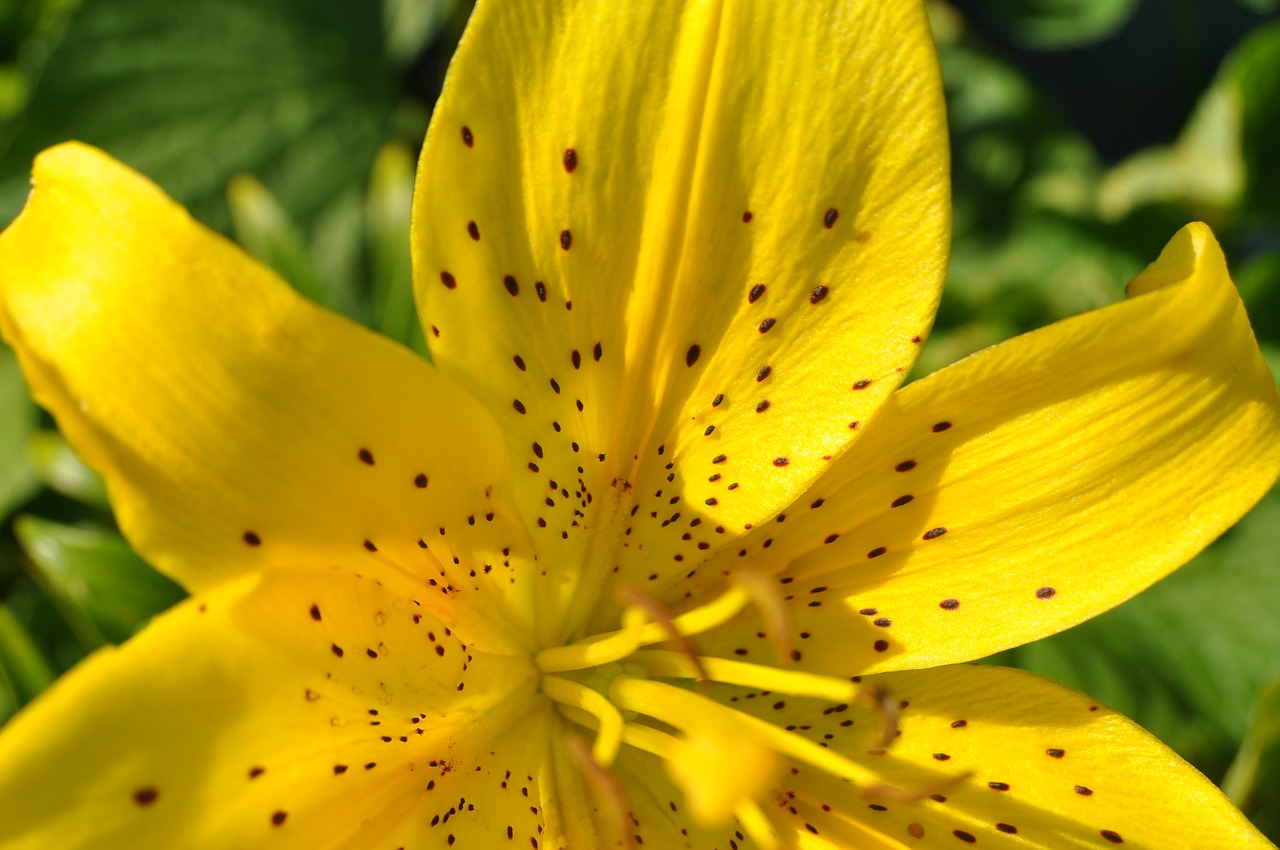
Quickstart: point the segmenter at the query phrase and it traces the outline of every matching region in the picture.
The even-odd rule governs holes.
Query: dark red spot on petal
[[[563,164],[566,172],[572,173],[576,168],[578,164],[578,157],[575,148],[567,148],[564,153],[563,158]]]
[[[1117,844],[1124,843],[1122,837],[1117,833],[1111,830],[1101,830],[1100,835],[1109,842]]]
[[[1019,830],[1014,826],[1003,822],[999,822],[994,825],[997,830],[1007,834],[1017,834]]]
[[[772,368],[770,365],[766,365],[757,373],[756,380],[758,382],[762,382],[771,374]]]
[[[783,467],[788,466],[790,462],[788,458],[779,456],[773,460],[773,465],[776,467]]]
[[[287,812],[279,810],[272,814],[271,821],[274,826],[280,826],[284,824],[287,818]]]
[[[906,460],[899,463],[895,466],[895,471],[902,472],[910,471],[916,467],[916,461],[912,460]]]
[[[873,649],[878,652],[883,652],[887,650],[889,646],[888,641],[882,640],[876,640],[873,645]]]
[[[245,543],[250,546],[256,547],[260,545],[262,541],[258,534],[252,531],[245,531],[242,537]]]
[[[158,800],[159,792],[155,787],[148,786],[136,790],[133,795],[134,802],[140,806],[149,806]]]
[[[767,410],[770,406],[770,402],[768,399],[760,401],[756,407],[756,413],[761,413]]]
[[[757,283],[750,290],[748,298],[749,303],[754,303],[762,296],[766,289],[766,286],[762,283]]]
[[[322,618],[321,612],[317,604],[313,604],[310,608],[309,612],[312,619],[319,622]]]
[[[1040,587],[1035,594],[1037,598],[1044,600],[1052,598],[1056,595],[1056,590],[1052,587],[1045,586],[1047,587]]]
[[[424,473],[420,473],[415,477],[414,482],[415,486],[419,489],[425,489],[428,485],[428,478]]]
[[[943,600],[939,604],[940,607],[945,610],[956,610],[960,605],[959,600],[952,598]]]
[[[885,547],[878,547],[867,552],[867,559],[873,559],[886,554],[887,550]]]
[[[953,831],[953,835],[957,838],[966,843],[976,843],[976,837],[970,833],[957,829]]]
[[[700,345],[694,344],[688,350],[686,354],[686,365],[691,368],[697,361],[701,352]]]
[[[993,781],[988,783],[990,789],[1003,792],[1010,790],[1010,786],[1006,783]]]
[[[475,241],[479,241],[480,235],[476,221],[469,221],[467,227],[468,234]]]
[[[519,399],[515,399],[512,404],[513,408],[520,414],[525,414],[526,410],[525,406]]]
[[[935,527],[924,533],[922,539],[927,540],[931,540],[941,536],[947,532],[946,527]]]
[[[456,288],[456,280],[452,274],[447,271],[442,271],[440,277],[442,284],[447,288],[452,290]]]
[[[942,421],[934,424],[932,427],[932,432],[937,433],[944,432],[952,427],[952,423],[948,421]]]
[[[1081,785],[1077,785],[1073,787],[1076,794],[1083,796],[1090,796],[1094,793],[1090,788]]]
[[[742,219],[743,223],[750,223],[753,218],[753,213],[749,210],[743,212]]]
[[[1049,748],[1044,752],[1049,756],[1055,758],[1063,758],[1065,755],[1065,750],[1057,748]]]
[[[824,215],[823,220],[824,227],[828,229],[832,228],[838,217],[838,210],[834,208],[829,208]]]
[[[776,323],[776,318],[767,318],[761,322],[758,329],[761,334],[766,333],[774,327]]]
[[[908,494],[899,497],[891,503],[891,507],[895,508],[903,506],[913,501],[914,497]]]
[[[813,289],[809,297],[810,303],[812,304],[816,304],[823,300],[827,295],[829,291],[828,287],[824,285],[819,285]]]
[[[375,459],[372,453],[367,449],[361,448],[358,453],[359,460],[367,465],[375,465]]]
[[[473,147],[474,143],[474,137],[472,132],[469,127],[464,125],[461,129],[461,136],[464,143],[468,148]]]
[[[535,284],[535,291],[540,301],[544,303],[546,302],[546,285],[541,281],[537,281]]]
[[[518,295],[519,287],[518,283],[512,275],[505,275],[503,282],[504,286],[510,295],[514,296]]]
[[[572,242],[572,235],[570,230],[566,229],[561,231],[559,239],[562,249],[566,251],[570,249]]]
[[[852,384],[852,389],[857,390],[861,390],[866,388],[870,386],[872,382],[868,379],[861,379]]]

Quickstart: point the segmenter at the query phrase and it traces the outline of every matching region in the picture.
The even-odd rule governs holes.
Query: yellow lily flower
[[[550,0],[540,4],[481,2],[457,54],[423,153],[413,212],[417,297],[436,365],[307,302],[140,177],[96,150],[68,143],[38,158],[30,203],[0,241],[0,331],[18,353],[34,394],[107,483],[123,530],[140,553],[194,594],[122,647],[96,653],[0,734],[0,847],[54,847],[845,847],[1269,847],[1209,782],[1136,726],[1079,694],[1019,671],[957,664],[1064,629],[1120,602],[1182,564],[1246,512],[1280,472],[1280,402],[1210,230],[1191,224],[1129,285],[1127,301],[1015,339],[899,389],[930,326],[943,273],[949,224],[945,119],[924,7],[897,0],[642,3]]]

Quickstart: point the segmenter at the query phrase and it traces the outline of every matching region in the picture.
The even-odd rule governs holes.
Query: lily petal
[[[1118,604],[1187,561],[1231,525],[1265,493],[1280,470],[1280,400],[1231,281],[1219,246],[1205,225],[1190,225],[1175,236],[1158,260],[1129,284],[1129,300],[1052,326],[987,350],[901,390],[869,428],[865,438],[802,499],[722,561],[701,571],[716,576],[718,566],[765,570],[770,563],[786,564],[778,579],[790,607],[804,666],[825,671],[905,669],[969,660],[1064,629]],[[707,655],[766,647],[750,617],[701,645]]]
[[[1186,848],[1268,848],[1273,847],[1206,778],[1134,723],[1074,691],[1022,671],[979,665],[966,665],[865,677],[863,685],[886,692],[898,707],[898,734],[886,748],[877,742],[879,725],[856,707],[795,702],[776,710],[760,699],[744,708],[795,728],[803,735],[880,772],[896,790],[854,789],[803,766],[788,775],[773,813],[816,847],[846,847],[855,835],[859,846],[959,847],[1005,841],[1032,848],[1101,848],[1117,846],[1155,850]],[[903,798],[916,791],[918,803]]]
[[[151,183],[93,148],[71,143],[41,154],[34,168],[35,189],[21,217],[0,237],[0,329],[19,354],[33,391],[87,462],[105,476],[124,532],[144,557],[194,591],[247,571],[283,565],[353,563],[387,578],[406,577],[415,589],[427,578],[450,593],[486,589],[492,601],[521,597],[525,583],[511,584],[502,563],[528,556],[528,537],[511,509],[509,460],[496,424],[476,402],[411,353],[302,299],[269,271],[194,221]],[[436,594],[430,603],[440,608],[449,594]],[[488,565],[504,574],[486,579]]]
[[[572,576],[582,568],[588,532],[616,540],[636,509],[633,547],[618,552],[622,580],[643,581],[677,552],[697,553],[720,523],[731,537],[785,505],[858,435],[849,423],[867,419],[902,380],[936,309],[949,225],[945,123],[936,62],[922,5],[863,2],[626,4],[560,0],[533,9],[506,3],[480,3],[456,56],[448,84],[437,107],[419,170],[414,219],[415,277],[420,310],[435,361],[497,411],[517,457],[535,471],[524,480],[526,511],[555,556],[543,566]],[[675,511],[708,516],[708,527],[690,541],[662,521]]]
[[[433,804],[444,810],[457,803],[450,768],[468,776],[458,787],[483,780],[496,789],[508,770],[523,776],[537,764],[525,758],[536,746],[493,748],[498,737],[531,701],[537,677],[524,661],[475,651],[410,599],[342,570],[279,571],[229,581],[163,615],[124,647],[99,651],[18,716],[0,739],[0,843],[7,848],[154,847],[369,846]],[[524,832],[531,828],[527,800],[506,807]]]

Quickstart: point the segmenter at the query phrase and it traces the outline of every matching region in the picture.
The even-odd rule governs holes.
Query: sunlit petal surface
[[[626,581],[672,584],[707,545],[721,546],[793,499],[857,435],[850,423],[868,418],[909,370],[936,306],[949,227],[945,127],[936,63],[922,6],[879,2],[615,4],[564,1],[540,4],[482,3],[451,69],[452,78],[437,108],[420,171],[414,211],[416,289],[429,344],[440,368],[459,378],[496,412],[521,470],[522,507],[558,587],[548,599],[580,598],[566,625],[575,628],[600,589],[581,577],[586,563],[612,562]],[[706,525],[687,536],[689,519],[706,515]],[[617,617],[607,597],[602,612]]]
[[[66,145],[44,153],[36,163],[32,201],[0,242],[0,326],[22,360],[32,390],[89,463],[106,477],[120,522],[139,551],[190,589],[205,588],[235,574],[279,566],[343,564],[416,586],[429,578],[438,588],[428,603],[442,608],[449,593],[484,594],[485,604],[527,613],[527,583],[511,584],[511,564],[529,559],[528,538],[510,506],[510,466],[496,423],[473,399],[412,354],[338,316],[319,310],[231,244],[200,226],[148,181],[84,145]]]
[[[1280,468],[1280,398],[1261,357],[1215,239],[1203,224],[1179,232],[1157,261],[1130,284],[1128,301],[1010,340],[897,392],[854,449],[798,502],[702,570],[755,569],[776,573],[804,654],[803,667],[822,670],[915,668],[972,659],[1058,631],[1112,607],[1184,563],[1227,528],[1267,490]],[[714,654],[772,657],[757,620],[746,618],[704,648]]]

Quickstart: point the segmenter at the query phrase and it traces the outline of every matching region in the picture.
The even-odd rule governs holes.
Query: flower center
[[[607,774],[625,745],[661,758],[669,779],[684,793],[686,809],[694,820],[706,827],[720,826],[735,818],[761,847],[780,847],[779,831],[767,808],[759,804],[779,787],[785,765],[800,766],[868,795],[884,787],[876,772],[808,738],[727,704],[725,689],[747,688],[772,700],[780,696],[821,700],[844,708],[864,701],[883,721],[867,735],[881,748],[893,737],[894,721],[884,699],[851,680],[696,654],[691,640],[724,624],[755,602],[767,621],[783,626],[780,604],[766,582],[738,579],[712,601],[676,617],[668,616],[659,603],[636,592],[624,593],[621,629],[568,645],[542,649],[534,658],[544,694],[555,703],[562,717],[595,735],[582,770],[604,796],[626,793]],[[625,812],[625,803],[615,800],[613,807]],[[789,657],[784,646],[779,646],[779,658]],[[785,627],[771,632],[785,635]]]

